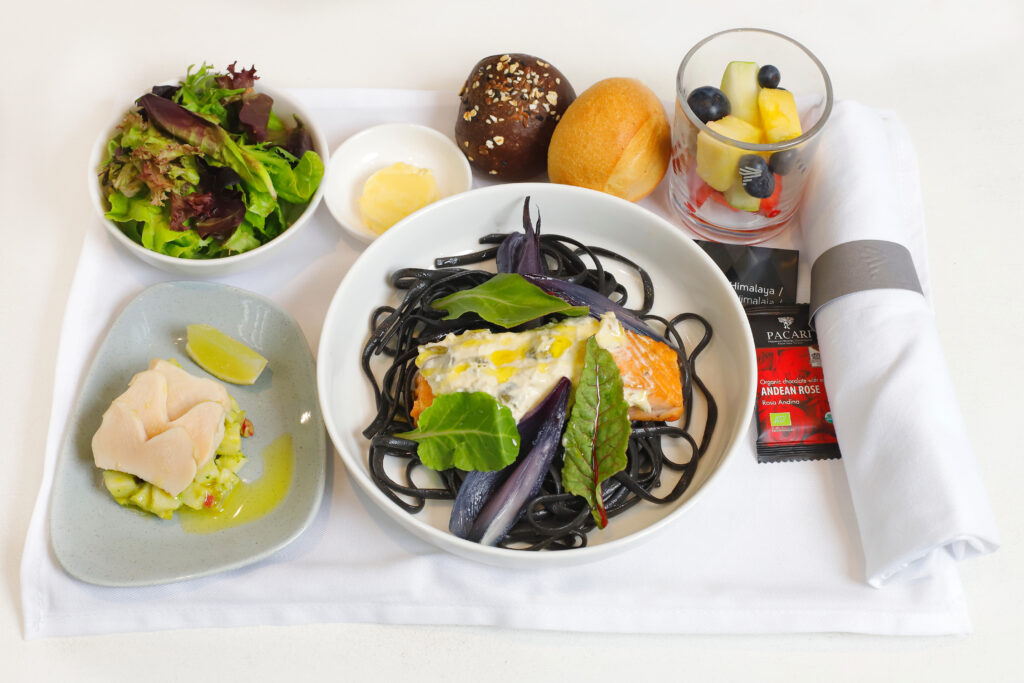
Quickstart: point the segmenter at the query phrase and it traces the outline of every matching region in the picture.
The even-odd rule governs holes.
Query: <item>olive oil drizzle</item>
[[[257,480],[250,482],[244,480],[235,487],[224,501],[220,511],[206,510],[200,511],[184,510],[178,513],[183,530],[189,533],[206,534],[248,523],[260,518],[272,511],[284,500],[291,486],[294,464],[293,442],[291,434],[285,432],[262,451],[263,474]]]

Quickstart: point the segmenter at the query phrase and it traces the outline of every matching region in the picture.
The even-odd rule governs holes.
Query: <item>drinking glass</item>
[[[671,203],[689,229],[702,238],[733,244],[755,244],[776,236],[787,228],[799,207],[815,148],[832,109],[833,99],[831,81],[823,65],[805,46],[782,34],[762,29],[740,28],[716,33],[697,43],[686,55],[680,65],[677,77],[677,94],[672,133],[672,156],[669,171],[669,190]],[[717,132],[701,121],[687,103],[690,93],[702,86],[719,87],[726,67],[732,61],[744,61],[777,67],[782,77],[778,87],[793,92],[802,130],[798,137],[769,144],[743,142]],[[715,162],[735,163],[734,182],[742,185],[738,162],[743,155],[756,154],[771,162],[775,184],[773,195],[758,201],[723,187],[721,169],[713,180],[719,189],[712,188],[701,175],[709,177],[708,150],[713,147]],[[698,162],[698,147],[702,147],[703,167]]]

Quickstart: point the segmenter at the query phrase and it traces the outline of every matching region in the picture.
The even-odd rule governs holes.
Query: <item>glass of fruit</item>
[[[689,229],[705,239],[738,244],[753,244],[767,240],[785,230],[798,209],[819,135],[831,112],[833,96],[830,78],[821,62],[801,44],[777,32],[750,28],[728,30],[709,36],[695,45],[682,60],[677,77],[677,94],[672,137],[672,155],[669,172],[671,202]]]

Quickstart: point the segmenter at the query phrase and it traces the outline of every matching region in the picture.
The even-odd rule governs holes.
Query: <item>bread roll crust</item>
[[[555,130],[548,151],[548,174],[552,182],[575,185],[603,191],[636,202],[654,191],[666,172],[670,157],[671,146],[669,125],[663,107],[655,94],[638,80],[629,78],[611,78],[600,81],[583,92],[567,110]]]

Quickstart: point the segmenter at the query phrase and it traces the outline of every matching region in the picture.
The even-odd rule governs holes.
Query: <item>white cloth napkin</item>
[[[940,556],[962,557],[995,551],[999,545],[995,522],[969,444],[927,299],[919,293],[901,289],[875,289],[846,294],[821,307],[815,317],[826,385],[864,551],[867,578],[872,585],[929,575]],[[916,161],[907,133],[895,118],[849,101],[837,105],[821,141],[802,210],[803,256],[809,266],[827,249],[850,241],[870,239],[895,242],[908,247],[921,274],[925,260],[923,221]]]
[[[146,266],[119,249],[95,221],[86,235],[63,322],[42,484],[27,537],[22,564],[22,596],[26,638],[176,628],[342,622],[489,625],[532,629],[656,633],[759,633],[836,631],[891,634],[943,634],[969,631],[969,622],[954,561],[937,557],[930,576],[876,590],[867,585],[860,542],[843,466],[839,461],[758,466],[751,437],[726,466],[721,479],[689,513],[646,543],[617,556],[585,566],[537,571],[501,569],[466,561],[425,544],[394,524],[352,486],[335,454],[331,453],[326,494],[315,521],[293,544],[261,562],[238,570],[173,585],[128,589],[102,588],[75,581],[61,570],[50,549],[46,522],[57,452],[77,389],[100,341],[119,310],[146,286],[175,277]],[[322,206],[311,224],[272,265],[222,280],[273,298],[293,314],[315,350],[330,297],[363,246],[347,238]],[[374,90],[295,90],[325,128],[332,148],[360,129],[383,121],[411,121],[450,132],[458,101],[453,94]],[[643,204],[663,216],[671,216],[664,185]],[[791,248],[799,232],[790,232],[775,244]]]

